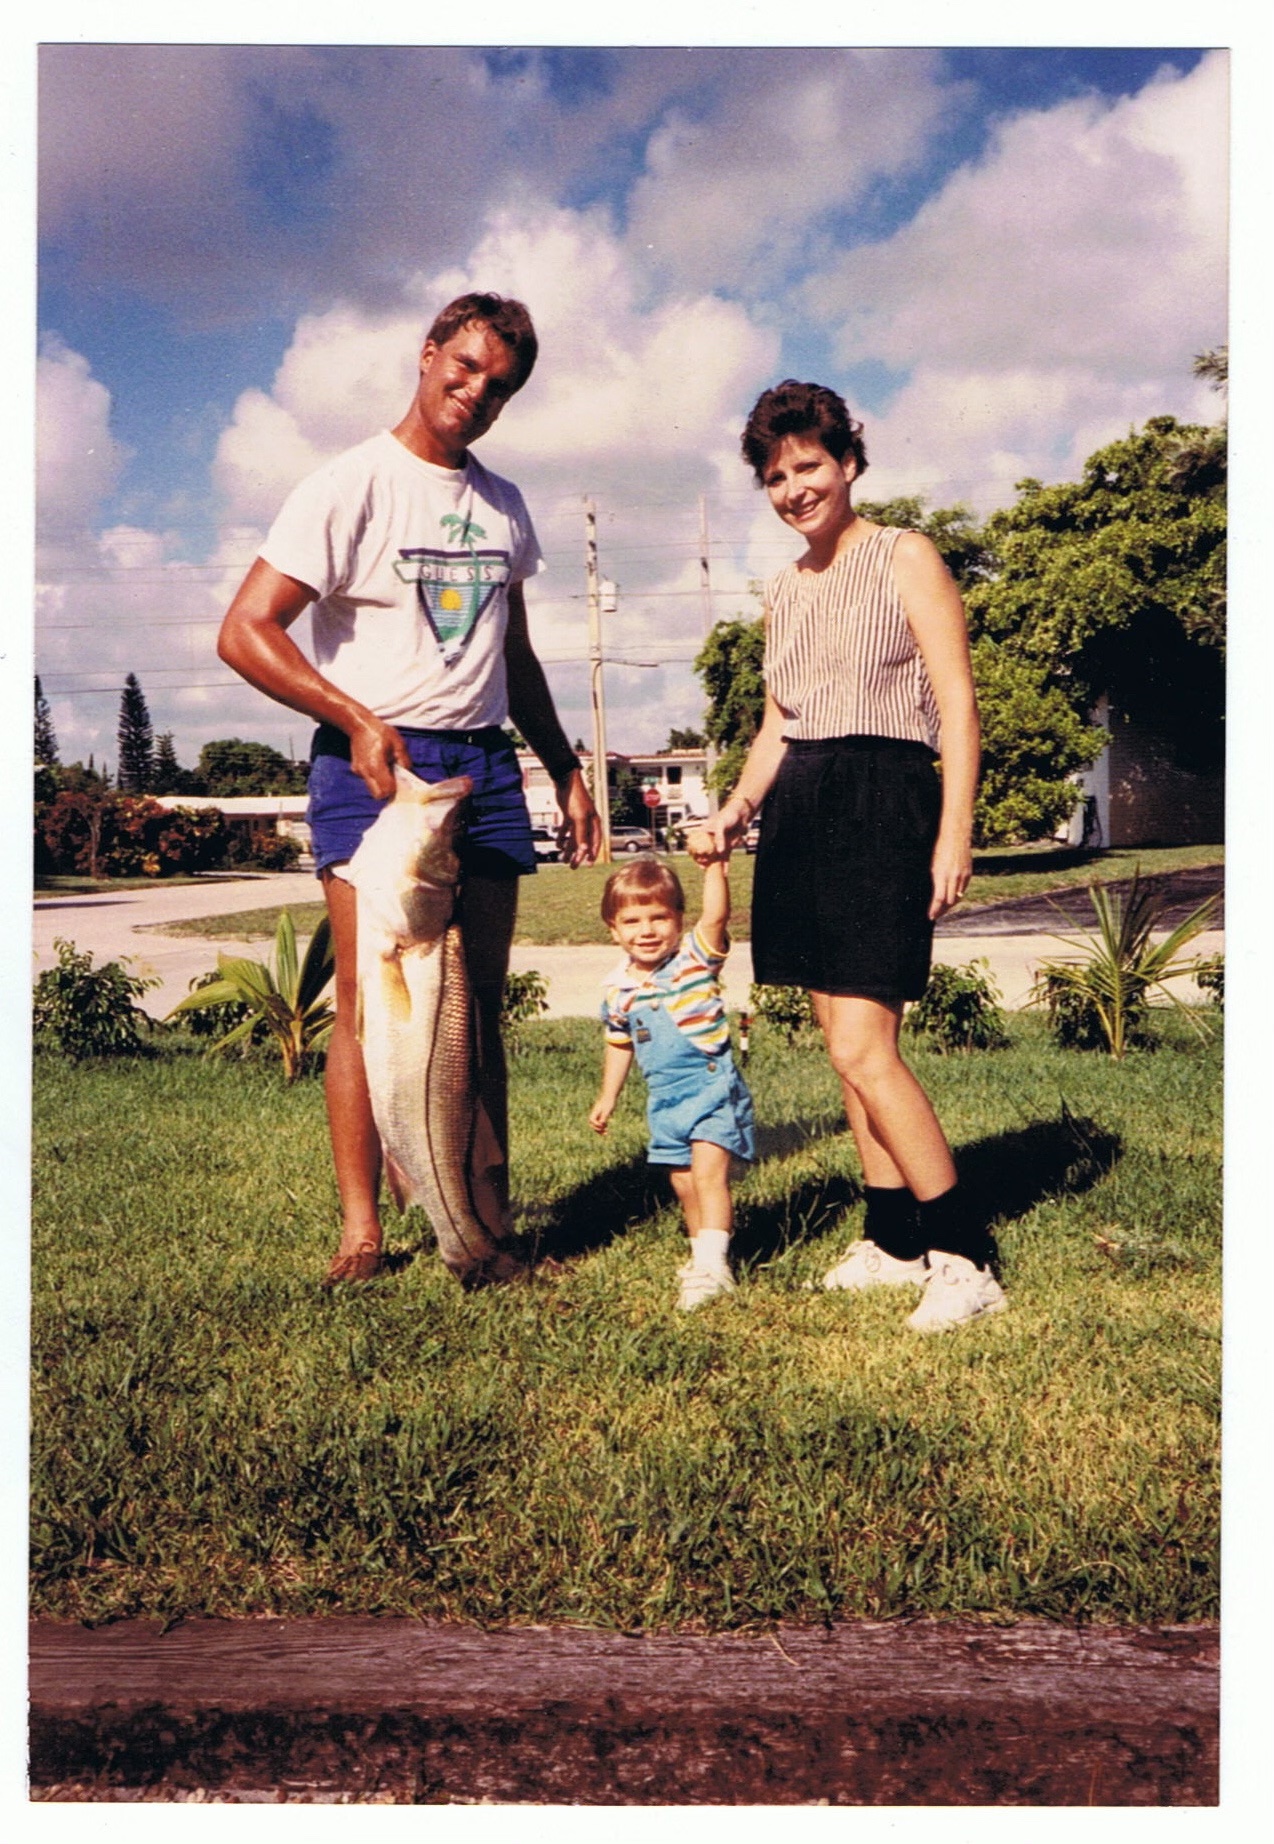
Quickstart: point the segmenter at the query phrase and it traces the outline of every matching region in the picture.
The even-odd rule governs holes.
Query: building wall
[[[1191,740],[1197,745],[1195,766],[1183,761],[1182,737],[1152,718],[1112,707],[1104,695],[1090,719],[1109,733],[1109,743],[1093,769],[1075,777],[1080,798],[1065,835],[1068,843],[1115,847],[1218,843],[1224,839],[1224,796],[1223,739],[1203,732],[1215,728],[1216,720],[1201,712],[1198,732]],[[1085,807],[1093,802],[1086,836]]]
[[[1114,846],[1215,843],[1224,839],[1224,775],[1221,769],[1204,771],[1182,768],[1162,730],[1119,711],[1112,714],[1109,751],[1109,819],[1105,843]]]

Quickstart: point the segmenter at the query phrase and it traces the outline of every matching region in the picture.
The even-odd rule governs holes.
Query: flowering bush
[[[148,796],[132,796],[113,791],[62,791],[37,815],[40,847],[37,862],[53,874],[85,874],[93,877],[185,874],[219,867],[225,860],[229,830],[221,814],[212,809],[165,809]]]

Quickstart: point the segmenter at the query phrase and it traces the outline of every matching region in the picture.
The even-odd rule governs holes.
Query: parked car
[[[556,863],[560,861],[561,853],[556,834],[548,829],[541,827],[533,827],[531,836],[536,859],[538,863]]]
[[[611,854],[636,854],[651,849],[651,833],[649,828],[637,826],[612,826],[610,832]]]

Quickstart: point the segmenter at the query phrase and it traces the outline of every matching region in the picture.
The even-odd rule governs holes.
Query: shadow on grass
[[[1087,864],[1104,856],[1104,850],[1077,846],[1042,848],[1036,851],[1020,851],[1007,855],[973,853],[973,867],[975,875],[991,877],[1014,875],[1025,872],[1053,871],[1069,869]]]
[[[1059,1116],[977,1141],[956,1151],[957,1172],[967,1192],[977,1222],[989,1231],[994,1251],[992,1266],[998,1275],[1000,1264],[995,1229],[1026,1214],[1045,1199],[1089,1191],[1110,1171],[1122,1153],[1122,1141],[1089,1118],[1073,1116],[1064,1104]]]
[[[956,1151],[957,1170],[979,1221],[990,1229],[1026,1214],[1045,1198],[1089,1190],[1109,1171],[1123,1150],[1119,1139],[1090,1120],[1074,1116],[1063,1106],[1060,1115],[978,1141]],[[526,1245],[533,1264],[568,1261],[609,1245],[620,1234],[666,1207],[672,1197],[667,1178],[640,1155],[598,1173],[561,1200],[520,1211]],[[863,1196],[860,1183],[848,1174],[835,1174],[801,1181],[775,1201],[737,1204],[733,1244],[736,1259],[743,1265],[769,1261],[788,1247],[821,1235]],[[766,1127],[758,1134],[758,1151],[762,1160],[781,1157],[802,1148],[821,1131],[844,1131],[843,1123],[829,1115],[826,1120],[796,1122]]]
[[[639,1155],[595,1174],[570,1194],[537,1210],[533,1204],[518,1211],[533,1264],[548,1260],[562,1262],[605,1247],[631,1225],[652,1216],[668,1204],[672,1193],[666,1176]]]
[[[957,1170],[977,1221],[990,1230],[1024,1215],[1048,1197],[1089,1191],[1111,1169],[1123,1150],[1119,1138],[1091,1120],[1075,1116],[1063,1105],[1060,1115],[972,1143],[956,1151]],[[733,1244],[739,1260],[746,1262],[767,1261],[794,1244],[825,1232],[835,1218],[862,1197],[861,1188],[852,1178],[839,1175],[802,1184],[777,1202],[739,1207]]]

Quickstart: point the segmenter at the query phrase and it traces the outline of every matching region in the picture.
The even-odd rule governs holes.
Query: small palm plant
[[[307,1057],[326,1047],[334,1022],[334,1008],[325,994],[333,973],[334,961],[328,918],[322,918],[299,963],[296,936],[290,911],[284,910],[277,925],[272,966],[246,958],[219,954],[217,979],[188,994],[169,1014],[170,1018],[230,1003],[248,1008],[238,1023],[210,1047],[210,1055],[251,1040],[253,1032],[262,1023],[280,1050],[286,1079],[291,1082],[301,1073]]]
[[[1132,1032],[1153,990],[1163,993],[1196,1028],[1200,1028],[1166,981],[1194,971],[1202,964],[1199,958],[1180,959],[1182,949],[1211,924],[1220,894],[1211,895],[1159,942],[1150,939],[1160,926],[1164,900],[1141,880],[1139,871],[1134,874],[1125,899],[1100,885],[1091,885],[1089,892],[1098,925],[1096,932],[1076,941],[1057,936],[1082,952],[1084,959],[1041,962],[1031,994],[1031,1003],[1047,1005],[1054,1028],[1070,1034],[1070,1042],[1085,1043],[1085,1025],[1092,1032],[1087,1041],[1104,1041],[1112,1058],[1123,1059]]]

